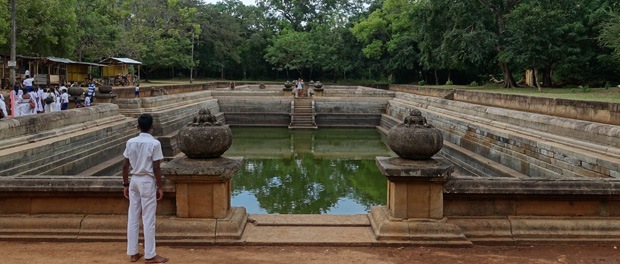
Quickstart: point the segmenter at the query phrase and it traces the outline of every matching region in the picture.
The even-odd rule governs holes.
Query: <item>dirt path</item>
[[[475,246],[471,248],[390,247],[284,247],[250,246],[246,247],[232,246],[174,247],[162,246],[158,247],[158,253],[170,258],[170,263],[252,263],[288,264],[313,263],[320,264],[343,263],[370,263],[374,264],[391,263],[499,263],[503,264],[518,263],[620,263],[620,249],[614,245],[586,246],[566,245],[568,246],[521,246],[517,247],[505,246]],[[125,256],[125,243],[33,243],[0,241],[0,258],[3,263],[44,263],[48,264],[61,263],[129,263],[129,257]]]

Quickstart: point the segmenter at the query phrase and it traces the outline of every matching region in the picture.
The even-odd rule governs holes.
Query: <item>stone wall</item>
[[[14,176],[0,177],[0,215],[24,214],[31,215],[77,215],[81,214],[100,215],[115,215],[119,217],[127,214],[128,200],[123,196],[120,176],[59,176],[39,175],[37,176]],[[158,202],[157,211],[158,215],[175,215],[176,209],[174,195],[174,184],[164,179],[164,199]]]
[[[224,113],[227,124],[242,126],[288,126],[290,122],[291,103],[294,99],[290,97],[273,96],[274,93],[281,93],[281,91],[274,91],[258,92],[246,91],[241,94],[235,94],[235,92],[223,91],[214,91],[213,95],[218,101],[220,107],[220,111]]]
[[[122,114],[132,117],[137,117],[143,113],[150,113],[154,119],[154,127],[153,136],[165,136],[174,133],[191,121],[201,108],[207,108],[217,117],[222,119],[223,115],[221,114],[217,100],[211,96],[212,91],[199,91],[194,92],[153,97],[124,99],[114,99],[113,103],[118,105]]]
[[[382,96],[372,97],[368,96],[348,97],[331,97],[323,96],[314,98],[315,102],[316,122],[319,127],[375,127],[380,124],[381,116],[387,106],[388,100],[392,98],[384,93],[378,93]]]
[[[405,93],[397,93],[396,98],[390,102],[382,125],[394,125],[394,121],[389,119],[403,120],[411,108],[418,108],[432,125],[443,131],[445,141],[467,152],[506,167],[528,177],[570,180],[599,178],[604,179],[620,178],[620,127],[616,126],[499,108],[491,107]]]
[[[135,120],[118,114],[118,106],[111,104],[101,104],[91,107],[20,117],[12,119],[0,120],[0,175],[8,176],[17,175],[36,175],[40,174],[55,175],[68,175],[77,174],[106,160],[122,154],[125,140],[136,134]]]
[[[453,89],[423,87],[411,85],[391,85],[389,90],[450,99],[453,100],[503,108],[542,114],[580,120],[616,125],[620,125],[620,103],[614,103],[572,100],[518,95],[491,93]]]

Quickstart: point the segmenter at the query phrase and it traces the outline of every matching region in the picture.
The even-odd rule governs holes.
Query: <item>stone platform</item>
[[[403,241],[382,241],[375,238],[367,215],[249,215],[242,235],[238,238],[221,234],[217,235],[215,231],[216,220],[202,219],[182,219],[170,216],[160,216],[157,220],[157,245],[231,245],[282,246],[287,245],[310,246],[318,245],[323,246],[404,246],[408,245],[464,247],[474,244],[497,245],[553,244],[558,243],[617,244],[620,240],[620,218],[603,218],[531,217],[483,218],[477,217],[448,219],[446,222],[459,228],[466,243],[450,244],[421,238],[417,240]],[[0,215],[0,240],[9,241],[74,242],[126,242],[126,215]],[[435,232],[435,238],[441,235],[441,230],[426,230],[425,235]]]

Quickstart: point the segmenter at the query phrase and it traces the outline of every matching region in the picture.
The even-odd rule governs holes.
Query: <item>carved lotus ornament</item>
[[[228,125],[224,125],[216,119],[209,109],[202,108],[197,116],[193,118],[193,121],[179,131],[177,135],[177,143],[180,150],[188,157],[194,159],[202,159],[217,158],[230,148],[233,139],[232,132]]]
[[[439,129],[435,128],[428,124],[426,118],[422,116],[421,112],[416,109],[412,109],[409,116],[405,117],[404,122],[392,128],[388,133],[388,146],[400,157],[406,159],[420,160],[429,159],[434,155],[440,151],[443,146],[443,137]]]

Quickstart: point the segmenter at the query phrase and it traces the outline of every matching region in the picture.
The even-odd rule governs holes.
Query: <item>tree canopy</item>
[[[435,0],[258,0],[255,6],[247,6],[238,0],[225,0],[212,5],[199,0],[42,0],[38,1],[16,0],[17,54],[28,56],[56,56],[81,61],[97,61],[111,56],[131,58],[142,61],[150,78],[187,77],[190,71],[201,77],[229,79],[295,79],[301,77],[332,82],[357,80],[407,83],[454,84],[485,83],[491,78],[502,81],[505,87],[515,87],[527,70],[532,70],[542,86],[577,85],[597,85],[620,82],[620,3],[612,0],[487,0],[465,1]],[[0,0],[5,8],[0,9],[0,51],[8,55],[10,38],[10,0]]]

